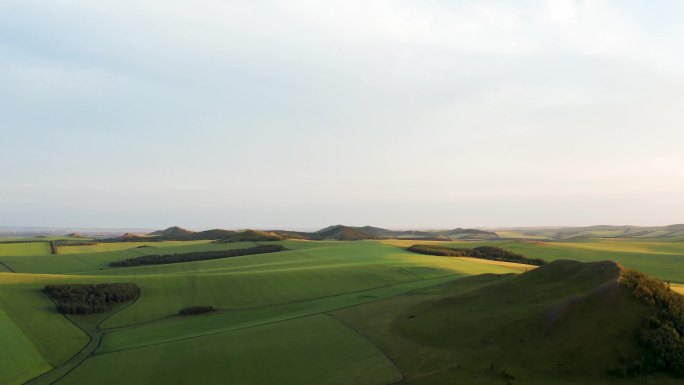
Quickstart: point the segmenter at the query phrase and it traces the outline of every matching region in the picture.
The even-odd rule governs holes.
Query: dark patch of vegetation
[[[58,248],[56,243],[53,239],[53,241],[49,241],[49,245],[51,250],[51,254],[58,254]]]
[[[92,241],[72,240],[58,240],[56,241],[55,241],[57,246],[83,246],[94,245],[98,243],[99,242]]]
[[[216,311],[216,309],[212,306],[194,306],[190,307],[187,307],[180,310],[178,314],[181,315],[185,316],[190,315],[195,315],[208,313]]]
[[[490,246],[483,246],[470,249],[468,248],[451,248],[443,246],[433,245],[426,245],[419,244],[410,246],[407,250],[412,252],[431,255],[459,257],[470,257],[490,260],[510,262],[520,263],[540,266],[546,264],[545,260],[537,258],[528,258],[524,256],[501,248]]]
[[[148,255],[111,262],[109,266],[116,267],[124,267],[146,265],[168,264],[197,261],[209,260],[226,258],[249,255],[278,252],[286,249],[281,245],[260,245],[258,246],[239,249],[212,251],[198,252],[180,253],[164,255]]]
[[[58,284],[45,286],[44,291],[54,300],[57,305],[57,309],[60,313],[67,314],[78,314],[80,315],[105,312],[111,309],[114,305],[130,301],[136,298],[139,294],[140,290],[138,286],[132,283],[115,283],[111,284]]]
[[[0,239],[0,243],[5,244],[18,244],[29,243],[33,243],[38,242],[34,239],[22,240],[4,240]],[[33,238],[41,238],[37,236]]]
[[[684,378],[684,297],[672,291],[668,285],[659,280],[651,278],[640,272],[632,270],[628,270],[622,273],[621,285],[629,290],[636,299],[651,309],[651,315],[644,323],[638,332],[638,341],[642,350],[641,354],[624,359],[621,365],[615,369],[614,373],[622,376],[644,374],[658,371]]]

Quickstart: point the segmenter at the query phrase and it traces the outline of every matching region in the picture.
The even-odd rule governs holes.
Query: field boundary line
[[[13,273],[17,273],[14,269],[4,262],[5,261],[0,260],[0,264],[5,267],[5,268],[9,270],[9,272]]]
[[[336,321],[341,325],[345,327],[366,341],[377,349],[397,370],[401,374],[401,379],[397,382],[393,382],[387,385],[397,384],[402,382],[406,379],[406,375],[399,366],[394,359],[389,356],[380,346],[368,337],[347,323],[340,319],[329,313],[326,313],[327,316]],[[391,296],[386,298],[392,298]]]
[[[92,342],[93,339],[90,333],[89,333],[82,327],[68,317],[64,313],[59,313],[72,324],[82,331],[88,338],[88,342],[77,352],[69,358],[56,366],[52,369],[32,378],[22,384],[26,385],[35,381],[39,381],[41,377],[45,376],[52,372],[65,366],[72,360],[79,356]],[[53,384],[65,376],[60,376],[59,378],[49,384]],[[55,306],[57,306],[57,304],[52,298],[48,296]],[[68,370],[67,374],[70,372]]]

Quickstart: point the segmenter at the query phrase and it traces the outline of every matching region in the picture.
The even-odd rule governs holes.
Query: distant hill
[[[271,241],[283,239],[355,241],[360,240],[372,240],[392,238],[424,240],[441,240],[446,241],[459,239],[464,240],[498,240],[496,233],[475,229],[463,229],[459,228],[450,230],[429,231],[417,230],[391,230],[372,226],[356,227],[341,225],[333,225],[314,232],[293,231],[285,230],[260,231],[256,230],[233,231],[216,229],[199,232],[195,232],[176,226],[152,232],[138,240],[152,241],[157,240],[219,240],[223,242],[256,241]]]
[[[476,229],[466,229],[458,228],[450,230],[392,230],[370,226],[354,227],[354,229],[380,237],[387,238],[413,239],[436,240],[453,240],[457,239],[464,240],[494,240],[499,239],[498,235],[494,232]]]
[[[496,233],[503,238],[531,238],[543,240],[580,240],[590,238],[608,238],[631,239],[658,238],[674,238],[678,237],[684,239],[684,224],[675,224],[673,225],[653,227],[637,226],[622,226],[602,225],[579,227],[517,228],[495,229]]]
[[[168,238],[182,238],[190,236],[195,233],[194,232],[177,226],[173,226],[163,230],[154,231],[146,235],[152,236],[156,236]]]
[[[222,240],[226,242],[251,241],[269,241],[283,239],[322,240],[338,240],[343,241],[387,239],[425,240],[446,241],[456,240],[471,241],[490,241],[502,239],[526,239],[554,241],[579,241],[592,238],[624,238],[628,239],[667,238],[681,238],[684,242],[684,223],[659,227],[619,226],[602,225],[582,227],[528,228],[512,228],[489,230],[466,228],[459,228],[443,230],[394,230],[371,226],[358,227],[341,225],[334,225],[312,232],[281,230],[264,231],[252,230],[236,231],[215,229],[196,232],[175,226],[141,235],[127,233],[121,237],[108,239],[104,241],[127,241],[131,242],[142,241],[146,242],[168,240],[186,241],[197,240]]]
[[[283,230],[276,230],[273,232],[284,238],[295,239],[320,241],[325,240],[352,241],[363,240],[383,239],[383,237],[359,230],[359,229],[342,225],[333,225],[314,232],[289,231]]]
[[[254,230],[246,230],[239,232],[232,232],[234,233],[224,237],[218,238],[218,242],[245,242],[268,241],[276,241],[281,240],[285,238],[273,232],[260,231]]]
[[[499,239],[496,233],[477,229],[460,229],[430,231],[424,230],[393,230],[377,227],[369,226],[357,227],[341,225],[333,225],[314,232],[304,232],[276,230],[274,232],[286,238],[297,239],[320,240],[343,240],[347,241],[354,240],[395,239],[436,240],[447,241],[459,239],[460,240],[494,240]]]
[[[182,241],[205,240],[213,240],[226,239],[236,234],[236,232],[227,230],[215,229],[196,232],[182,228],[177,226],[173,226],[163,230],[159,230],[143,235],[127,233],[120,237],[105,239],[99,241],[104,242],[144,242],[167,241]]]
[[[358,240],[381,239],[384,237],[371,234],[360,230],[356,228],[339,225],[334,225],[310,234],[310,239],[321,240],[340,240],[347,241]]]

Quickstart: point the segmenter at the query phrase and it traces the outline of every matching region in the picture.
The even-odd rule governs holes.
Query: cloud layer
[[[323,1],[97,1],[59,0],[51,2],[9,0],[0,4],[0,129],[2,134],[0,204],[1,225],[133,226],[310,227],[339,223],[421,227],[576,224],[662,224],[678,222],[684,209],[684,164],[681,107],[684,100],[684,52],[680,49],[684,28],[677,19],[684,7],[676,1],[645,5],[636,1]]]

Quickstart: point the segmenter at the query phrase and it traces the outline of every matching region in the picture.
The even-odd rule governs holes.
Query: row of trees
[[[60,313],[67,314],[82,314],[101,313],[110,310],[114,305],[134,300],[139,295],[140,291],[139,287],[135,284],[131,283],[112,283],[110,284],[58,284],[45,286],[44,291],[54,300],[57,305],[57,309]]]
[[[261,245],[247,248],[226,250],[181,253],[162,255],[147,255],[126,259],[119,261],[111,262],[109,266],[116,267],[125,267],[145,265],[170,264],[175,263],[209,260],[257,254],[270,253],[282,251],[286,249],[281,245]]]
[[[617,372],[623,375],[634,375],[659,371],[665,372],[684,378],[684,297],[672,291],[668,285],[659,280],[650,278],[639,271],[628,270],[622,274],[621,285],[629,290],[632,295],[651,310],[649,318],[642,325],[638,333],[638,338],[643,354],[638,357],[633,357],[624,361]]]
[[[51,254],[58,254],[58,249],[56,241],[52,240],[48,242],[51,250]]]
[[[524,256],[501,248],[490,246],[482,246],[474,248],[451,248],[443,246],[433,245],[418,244],[409,247],[407,250],[412,252],[431,255],[461,257],[470,257],[490,260],[510,262],[521,263],[540,266],[546,263],[543,259],[535,258],[528,258]]]

